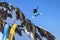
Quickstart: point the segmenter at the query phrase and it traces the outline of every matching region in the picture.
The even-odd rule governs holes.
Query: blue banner
[[[7,23],[4,28],[4,30],[2,40],[7,40],[7,38],[9,26]]]

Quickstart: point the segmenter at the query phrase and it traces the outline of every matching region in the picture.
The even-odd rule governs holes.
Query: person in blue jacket
[[[33,9],[33,12],[35,17],[39,15],[40,15],[38,11],[37,12],[38,8],[38,5],[37,8]]]

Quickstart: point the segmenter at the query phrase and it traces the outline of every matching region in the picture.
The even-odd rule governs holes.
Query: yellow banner
[[[15,30],[17,26],[16,24],[13,24],[10,30],[8,38],[9,40],[13,40],[13,35],[14,37]]]

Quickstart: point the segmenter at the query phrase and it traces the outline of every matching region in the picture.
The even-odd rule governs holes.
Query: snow
[[[3,35],[0,31],[0,40],[2,40]],[[7,40],[8,40],[8,39],[7,38]]]

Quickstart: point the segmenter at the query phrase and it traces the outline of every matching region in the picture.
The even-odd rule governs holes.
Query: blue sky
[[[45,28],[57,38],[57,40],[60,40],[60,35],[59,35],[60,34],[60,21],[59,20],[60,20],[60,0],[2,0],[2,1],[6,1],[7,2],[14,5],[14,6],[18,7],[24,14],[26,16],[26,18],[30,19],[32,21],[32,23],[34,23],[35,25],[41,26]],[[40,13],[44,13],[41,16],[39,16],[33,19],[32,17],[33,16],[33,8],[36,8],[37,6],[39,6],[39,9],[38,10]],[[31,40],[30,38],[28,38],[28,36],[27,37],[25,33],[23,33],[23,37],[19,37],[20,36],[15,33],[16,40],[18,39],[18,40]],[[1,0],[0,0],[1,1]]]

